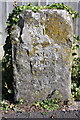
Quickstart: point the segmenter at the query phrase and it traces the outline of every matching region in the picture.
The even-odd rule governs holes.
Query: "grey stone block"
[[[42,100],[49,97],[53,98],[54,96],[53,97],[54,90],[59,90],[62,95],[64,100],[66,100],[70,99],[71,89],[71,74],[72,54],[72,44],[73,38],[72,36],[73,34],[72,19],[68,12],[64,10],[54,10],[44,9],[46,10],[41,10],[37,12],[36,13],[31,10],[25,10],[20,16],[20,20],[18,24],[13,28],[15,28],[12,33],[12,51],[13,55],[12,55],[14,71],[15,91],[15,100],[17,100],[18,101],[21,97],[25,99],[28,103],[32,103],[37,100]]]

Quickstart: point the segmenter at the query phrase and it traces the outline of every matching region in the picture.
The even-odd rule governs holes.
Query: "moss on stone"
[[[42,64],[44,64],[45,61],[43,60],[39,62]]]
[[[32,51],[29,52],[29,55],[32,55],[36,53],[36,51],[37,51],[39,50],[35,47],[32,47]]]
[[[48,17],[49,21],[48,23],[46,19],[45,26],[45,34],[46,34],[53,39],[55,43],[61,43],[65,44],[66,42],[67,37],[68,39],[69,30],[70,32],[70,27],[66,22],[64,19],[62,22],[62,17],[61,19],[59,15],[55,15],[55,17],[53,18],[49,17],[49,19]],[[62,23],[63,21],[63,25]]]
[[[41,43],[42,47],[44,48],[50,46],[50,43],[46,41],[43,41],[45,42]]]
[[[60,50],[58,48],[54,48],[56,49],[56,53],[57,52]]]
[[[34,43],[36,42],[32,43],[33,46],[36,46],[40,43]]]

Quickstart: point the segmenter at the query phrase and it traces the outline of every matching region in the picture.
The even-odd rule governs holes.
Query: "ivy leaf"
[[[76,15],[72,14],[72,18],[75,18],[75,16]]]
[[[13,109],[15,112],[19,111],[19,108],[18,107],[14,107]]]
[[[17,18],[13,17],[12,19],[13,21],[18,22],[19,18]]]
[[[22,98],[20,98],[19,103],[22,104],[24,103],[24,99]]]
[[[8,92],[9,93],[11,94],[12,92],[13,91],[9,89]]]
[[[74,50],[79,48],[79,45],[74,45],[73,47],[73,51]]]

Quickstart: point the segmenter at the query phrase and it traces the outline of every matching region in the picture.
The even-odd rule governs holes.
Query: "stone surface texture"
[[[21,97],[25,99],[28,103],[32,103],[37,100],[42,100],[46,98],[54,98],[53,94],[55,90],[59,90],[62,95],[64,100],[68,100],[70,98],[71,88],[71,74],[72,54],[72,43],[73,39],[72,37],[73,33],[72,20],[70,15],[67,11],[63,10],[57,10],[45,9],[43,10],[39,10],[38,12],[34,12],[31,10],[26,10],[19,16],[20,18],[18,25],[17,25],[13,28],[12,37],[12,51],[13,55],[12,55],[14,71],[15,92],[15,100],[17,100],[18,101]]]

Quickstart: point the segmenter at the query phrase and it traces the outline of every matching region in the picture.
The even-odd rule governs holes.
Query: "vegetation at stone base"
[[[14,103],[4,99],[2,100],[0,100],[0,111],[11,111],[11,110],[16,112],[19,111],[20,111],[20,107],[18,106],[26,104],[25,103],[25,102],[23,98],[20,98],[19,101]]]
[[[34,104],[36,107],[39,106],[47,110],[47,111],[51,111],[56,110],[59,108],[58,101],[55,99],[51,99],[50,101],[48,100],[43,100],[43,102],[38,102],[37,100],[35,104]]]
[[[62,97],[62,96],[59,91],[56,90],[54,94],[58,97],[56,97],[51,99],[46,99],[41,102],[37,101],[35,102],[34,106],[38,107],[39,106],[44,109],[48,111],[51,111],[59,109],[60,106],[59,105],[63,104]]]
[[[42,110],[41,114],[44,115],[46,115],[46,112],[43,112],[43,110],[46,111],[53,111],[59,109],[62,104],[63,106],[64,101],[63,103],[62,96],[58,90],[56,90],[55,89],[54,94],[56,97],[55,98],[47,99],[46,99],[42,101],[36,101],[34,104],[30,105],[35,107],[35,110],[39,108],[41,110]],[[0,101],[0,110],[3,111],[10,111],[11,110],[16,111],[20,111],[20,106],[23,105],[27,105],[27,104],[23,98],[20,98],[19,102],[14,103],[16,104],[10,103],[10,102],[6,100]]]
[[[25,100],[22,98],[20,98],[19,101],[20,104],[24,104]]]
[[[56,97],[50,99],[46,99],[41,101],[35,101],[35,103],[33,104],[29,104],[29,107],[28,105],[23,98],[20,98],[19,102],[14,103],[16,104],[10,103],[10,102],[6,100],[0,101],[0,111],[1,111],[5,113],[12,111],[15,112],[24,112],[28,110],[28,112],[32,112],[39,111],[41,112],[41,115],[47,115],[47,111],[52,111],[59,110],[63,109],[65,105],[63,100],[62,97],[62,96],[58,90],[57,89],[54,93],[55,96],[56,94]],[[72,101],[70,101],[69,105],[72,104]]]
[[[19,110],[19,108],[15,105],[17,104],[13,104],[6,100],[2,100],[4,101],[0,101],[0,111],[6,110],[7,111],[11,110],[15,111],[15,112]]]
[[[32,4],[25,5],[21,6],[18,6],[15,8],[13,10],[9,15],[9,17],[7,21],[7,26],[6,30],[8,34],[8,35],[5,42],[4,48],[5,54],[2,61],[3,71],[3,84],[2,82],[3,86],[3,98],[8,99],[13,98],[14,93],[14,89],[13,84],[14,84],[13,79],[13,72],[12,57],[12,46],[11,41],[12,43],[11,34],[12,30],[13,32],[13,26],[18,24],[18,23],[20,19],[20,14],[24,11],[22,10],[31,9],[35,12],[39,11],[41,9],[61,9],[66,10],[71,14],[73,19],[78,17],[80,16],[76,11],[71,9],[70,7],[65,5],[62,3],[56,3],[54,4],[53,4],[45,6],[32,6]]]

